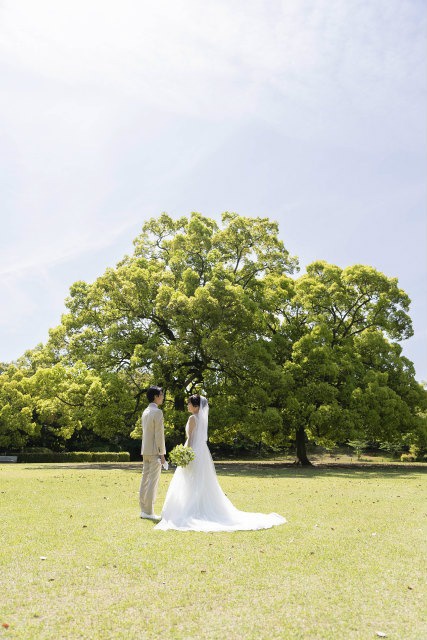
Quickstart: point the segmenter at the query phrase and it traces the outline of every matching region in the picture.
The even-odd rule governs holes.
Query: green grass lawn
[[[261,468],[248,465],[217,465],[220,483],[232,502],[242,510],[280,513],[288,519],[287,524],[265,531],[222,533],[168,532],[154,531],[152,522],[140,520],[137,497],[140,477],[140,465],[34,465],[0,465],[0,638],[40,639],[85,639],[202,638],[233,639],[241,638],[338,639],[376,639],[379,631],[392,640],[427,638],[422,616],[425,572],[425,474],[422,469]],[[160,510],[172,472],[162,474],[157,506]]]

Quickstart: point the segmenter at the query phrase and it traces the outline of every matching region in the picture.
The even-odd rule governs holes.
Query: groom
[[[149,404],[142,414],[142,447],[141,452],[143,456],[143,473],[140,488],[139,497],[141,512],[141,518],[153,520],[160,520],[160,516],[154,515],[154,503],[156,498],[158,485],[162,466],[165,462],[165,456],[166,450],[165,445],[164,432],[163,413],[159,407],[163,403],[164,395],[162,387],[152,386],[147,391],[147,396]]]

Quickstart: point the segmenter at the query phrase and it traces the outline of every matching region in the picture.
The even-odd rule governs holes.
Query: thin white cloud
[[[37,119],[37,100],[44,115],[60,128],[72,132],[75,142],[84,147],[84,138],[95,141],[94,150],[120,122],[120,114],[132,103],[137,108],[208,120],[241,122],[242,118],[261,118],[286,132],[308,139],[346,140],[348,146],[357,145],[364,134],[379,136],[384,145],[399,136],[401,145],[410,145],[425,132],[425,122],[419,115],[423,102],[426,11],[422,12],[417,3],[403,3],[398,0],[353,3],[340,0],[319,0],[315,2],[201,2],[188,0],[165,3],[125,0],[119,5],[115,2],[77,0],[71,4],[46,0],[9,2],[3,4],[1,42],[4,64],[27,84]],[[22,87],[18,89],[14,100],[13,87],[10,108],[17,117],[22,106],[28,115]],[[406,114],[405,134],[401,134],[395,122]],[[18,116],[19,130],[25,133],[25,125]]]
[[[24,1],[4,3],[2,46],[6,58],[28,70],[67,86],[89,87],[107,95],[120,91],[125,96],[159,108],[205,117],[240,116],[242,111],[253,114],[259,106],[258,100],[265,86],[277,87],[285,95],[300,99],[327,96],[332,84],[341,85],[343,93],[362,106],[366,105],[366,97],[360,90],[362,85],[370,90],[369,101],[382,100],[384,89],[424,82],[422,60],[425,18],[415,3],[403,3],[398,0],[353,3],[340,0],[321,0],[317,2],[226,2],[218,0],[202,3],[192,0],[163,3],[124,1],[119,5],[115,2],[77,0],[71,4],[58,3],[53,0]],[[219,93],[218,88],[227,89],[227,100]]]
[[[35,272],[40,275],[42,280],[45,279],[47,274],[46,269],[53,267],[59,264],[69,262],[78,258],[92,251],[97,251],[112,246],[116,239],[121,236],[134,225],[134,222],[122,225],[118,225],[113,229],[104,229],[104,233],[94,238],[90,233],[86,233],[83,237],[80,232],[76,232],[74,237],[68,237],[65,243],[57,248],[50,246],[47,252],[45,247],[38,247],[31,253],[27,256],[20,258],[17,256],[15,261],[0,266],[0,283],[9,281],[9,287],[12,288],[12,283],[25,276],[26,272],[30,272],[34,276]]]
[[[270,0],[178,0],[156,3],[151,0],[76,0],[70,3],[53,0],[3,0],[0,6],[0,71],[7,98],[0,103],[0,163],[5,181],[1,215],[0,264],[5,306],[14,309],[10,325],[37,302],[32,293],[35,281],[57,301],[67,286],[52,276],[54,268],[112,248],[128,229],[132,234],[141,219],[191,201],[189,208],[196,208],[194,176],[200,176],[205,188],[197,197],[218,215],[224,198],[211,190],[223,191],[238,211],[248,189],[239,170],[238,149],[228,175],[203,175],[211,166],[222,167],[218,156],[236,138],[241,146],[245,132],[266,131],[285,143],[289,139],[316,147],[314,154],[335,147],[376,156],[422,156],[425,136],[425,33],[427,12],[422,3],[397,0]],[[288,196],[303,211],[318,204],[336,212],[344,208],[330,183],[323,190],[308,183]],[[370,201],[371,193],[359,196],[351,190],[351,212]],[[253,196],[251,207],[265,206],[262,193],[269,190],[264,183]],[[267,203],[282,212],[288,205],[276,183],[277,202]],[[256,149],[249,149],[254,159],[242,158],[247,170],[257,163]],[[384,193],[384,181],[375,176],[371,187]],[[305,168],[298,164],[297,185],[304,183]],[[393,181],[389,193],[392,202],[399,187]],[[274,169],[275,182],[283,180],[279,169]],[[260,173],[252,173],[249,180],[260,180]],[[293,169],[290,156],[286,167]]]

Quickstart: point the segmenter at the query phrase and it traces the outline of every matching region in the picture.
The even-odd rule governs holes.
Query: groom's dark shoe
[[[147,514],[143,512],[141,512],[140,517],[143,519],[147,519],[155,521],[159,521],[161,520],[161,516],[154,514]]]

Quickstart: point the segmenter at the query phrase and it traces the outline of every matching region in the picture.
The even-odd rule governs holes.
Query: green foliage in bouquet
[[[181,444],[176,446],[175,446],[169,454],[169,460],[173,465],[177,466],[186,467],[195,457],[194,451],[191,447],[187,447]]]

